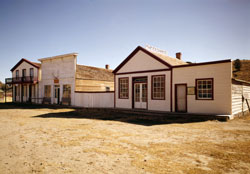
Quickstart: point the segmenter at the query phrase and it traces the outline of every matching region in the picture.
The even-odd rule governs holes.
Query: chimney
[[[105,66],[105,69],[109,70],[107,69],[109,69],[109,65],[107,63]]]
[[[181,52],[177,52],[176,54],[176,58],[180,60],[181,60],[182,53]]]

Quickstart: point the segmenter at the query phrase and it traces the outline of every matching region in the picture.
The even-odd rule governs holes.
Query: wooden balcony
[[[5,80],[6,84],[16,84],[29,83],[33,83],[31,84],[38,82],[38,77],[28,76],[24,76],[26,77],[21,77],[7,78]]]

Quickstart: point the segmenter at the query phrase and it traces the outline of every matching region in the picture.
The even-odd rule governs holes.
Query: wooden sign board
[[[54,79],[54,83],[59,83],[59,79]]]
[[[195,87],[187,87],[187,95],[195,95]]]

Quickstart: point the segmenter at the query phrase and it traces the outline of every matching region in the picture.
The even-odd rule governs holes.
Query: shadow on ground
[[[0,109],[57,109],[66,108],[70,108],[69,106],[57,105],[41,104],[35,104],[27,102],[28,103],[20,103],[8,102],[6,103],[0,103]]]
[[[195,115],[173,114],[145,112],[140,112],[123,110],[107,109],[75,109],[75,111],[64,112],[56,113],[50,113],[37,116],[33,116],[35,117],[46,118],[63,118],[86,119],[107,120],[114,121],[118,121],[128,123],[141,125],[148,126],[164,124],[184,123],[205,122],[203,121],[214,120],[225,121],[225,119],[219,118],[215,116],[207,116]]]
[[[221,117],[210,115],[201,115],[187,114],[175,113],[157,112],[138,110],[113,109],[101,108],[74,108],[65,106],[51,105],[39,105],[35,104],[33,105],[29,104],[11,103],[4,104],[0,104],[0,109],[42,109],[44,108],[53,109],[70,108],[74,111],[61,112],[55,113],[56,112],[34,116],[34,118],[57,118],[80,119],[86,119],[105,120],[116,121],[134,124],[148,126],[164,124],[168,124],[181,123],[179,124],[187,123],[202,122],[210,120],[226,121],[226,119]]]

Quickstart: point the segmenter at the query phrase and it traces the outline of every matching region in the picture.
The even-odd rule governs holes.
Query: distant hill
[[[234,67],[234,62],[236,61],[233,61],[233,78],[234,78],[250,82],[250,60],[240,60],[241,64],[241,66],[240,71],[236,71]]]

